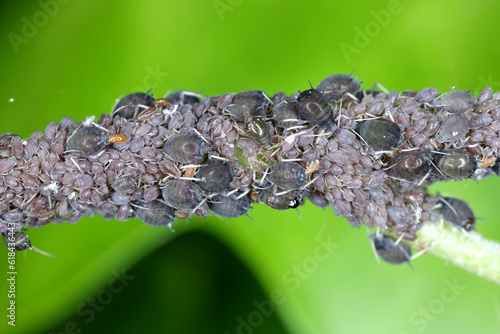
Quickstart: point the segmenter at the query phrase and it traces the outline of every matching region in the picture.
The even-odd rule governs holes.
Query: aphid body
[[[300,193],[296,191],[292,191],[282,194],[276,194],[272,187],[260,190],[258,193],[259,202],[263,203],[272,208],[278,210],[287,210],[291,208],[297,208],[301,203],[301,197]]]
[[[254,117],[247,118],[247,123],[248,135],[258,143],[265,148],[270,147],[270,135],[265,121]]]
[[[147,202],[142,200],[132,201],[132,207],[136,215],[145,223],[152,226],[167,226],[170,228],[171,223],[174,221],[175,217],[174,212],[175,210],[171,207],[158,200],[154,200],[150,202]]]
[[[290,102],[286,103],[282,103],[273,108],[271,112],[272,121],[274,122],[275,126],[282,128],[286,128],[294,126],[300,123],[300,117],[297,105],[297,102]]]
[[[199,102],[200,102],[200,95],[196,93],[189,91],[183,90],[179,90],[181,91],[176,91],[166,96],[165,95],[165,99],[170,101],[171,104],[183,105],[187,104],[194,105]]]
[[[19,231],[12,234],[7,233],[3,233],[3,236],[5,244],[9,247],[9,243],[15,251],[21,251],[32,247],[31,243],[28,236],[24,233]]]
[[[310,89],[300,93],[298,97],[298,101],[297,105],[299,114],[301,118],[319,126],[333,131],[336,127],[331,106],[323,94],[319,91],[315,89]]]
[[[202,138],[198,134],[193,131],[188,131],[190,132],[185,132],[174,135],[167,139],[163,146],[163,149],[174,161],[182,163],[199,163],[203,159],[205,152],[206,146]]]
[[[462,90],[456,90],[450,92],[446,94],[438,100],[435,101],[434,105],[439,108],[445,111],[452,113],[463,113],[473,108],[475,102],[473,97],[468,91]]]
[[[468,204],[464,201],[460,199],[456,198],[439,198],[441,205],[439,210],[445,219],[458,227],[462,228],[468,231],[474,229],[476,221],[475,216],[472,210]]]
[[[437,167],[442,174],[446,177],[458,180],[464,180],[470,177],[474,173],[477,168],[476,158],[471,153],[466,150],[462,149],[451,149],[450,150],[446,150],[434,154],[434,162]]]
[[[236,218],[241,216],[247,213],[250,208],[250,201],[247,195],[239,198],[231,196],[227,196],[220,194],[214,197],[210,200],[209,205],[210,209],[216,214],[222,217],[227,218]]]
[[[108,137],[106,133],[101,129],[97,127],[93,126],[82,126],[73,133],[68,140],[66,144],[66,152],[82,157],[88,157],[94,155],[98,153],[105,148],[108,143]]]
[[[202,191],[200,187],[193,182],[186,180],[179,179],[175,179],[167,182],[164,187],[162,193],[164,199],[166,204],[180,210],[187,210],[189,211],[194,209],[201,203],[202,199]]]
[[[372,119],[361,122],[357,127],[357,132],[362,139],[373,149],[376,151],[389,151],[396,148],[399,145],[401,136],[401,131],[398,124],[386,119],[378,118],[376,119]]]
[[[202,164],[198,172],[197,177],[201,180],[197,183],[204,191],[216,193],[223,191],[228,188],[229,184],[233,180],[233,176],[231,171],[231,167],[225,162],[218,159],[212,159]]]
[[[248,91],[241,92],[233,96],[231,104],[226,107],[225,111],[234,121],[239,122],[245,122],[249,116],[260,117],[264,117],[267,113],[267,107],[269,102],[263,92],[259,90],[250,90]]]
[[[394,264],[400,264],[405,262],[409,262],[411,255],[411,251],[410,247],[407,243],[403,242],[396,244],[396,239],[392,237],[382,234],[378,235],[373,233],[370,238],[378,255],[385,261]]]
[[[137,112],[140,106],[149,107],[153,107],[155,104],[155,100],[153,96],[148,94],[149,93],[135,92],[127,95],[119,100],[117,104],[113,107],[112,113],[120,116],[127,119],[133,119]]]
[[[413,150],[411,151],[404,151],[398,154],[389,160],[388,167],[384,170],[388,175],[400,180],[403,180],[411,182],[417,182],[427,175],[430,169],[430,160],[428,154],[427,154],[421,150]]]
[[[470,124],[468,118],[464,114],[460,113],[455,113],[457,114],[452,114],[446,117],[442,123],[441,127],[436,137],[441,142],[449,142],[456,141],[460,139],[464,138],[470,129]]]
[[[330,102],[335,103],[339,102],[344,96],[344,95],[348,93],[354,96],[356,95],[360,87],[360,83],[354,78],[348,75],[342,74],[334,74],[327,77],[321,81],[318,85],[316,89],[324,94],[326,98],[330,100]]]
[[[289,190],[295,189],[299,189],[303,184],[305,180],[305,169],[297,162],[282,161],[272,165],[269,170],[268,180],[275,185],[283,189]]]

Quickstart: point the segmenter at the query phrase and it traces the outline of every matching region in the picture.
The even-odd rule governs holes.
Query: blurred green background
[[[7,325],[7,249],[0,246],[0,333],[131,333],[161,331],[171,333],[381,333],[386,334],[500,332],[500,287],[429,256],[423,256],[414,262],[414,272],[407,266],[376,265],[365,230],[350,228],[345,220],[334,216],[330,208],[323,211],[308,203],[301,209],[302,219],[295,211],[277,212],[257,204],[251,217],[224,221],[215,217],[176,222],[176,233],[148,226],[135,219],[125,222],[86,218],[75,224],[50,225],[28,233],[35,246],[57,256],[56,260],[31,252],[17,253],[16,328]],[[390,90],[420,89],[434,85],[442,93],[453,87],[478,91],[487,85],[500,90],[498,1],[341,1],[265,1],[229,0],[151,1],[44,0],[0,3],[0,133],[13,132],[27,137],[36,130],[44,130],[47,123],[70,115],[76,120],[110,111],[116,99],[128,93],[151,88],[158,98],[171,88],[198,91],[208,95],[264,88],[271,94],[281,89],[291,94],[334,73],[349,73],[355,69],[367,89],[377,81]],[[480,218],[477,229],[489,239],[500,239],[500,208],[496,202],[500,182],[497,178],[474,182],[440,184],[432,188],[466,199]],[[459,284],[459,289],[449,291],[449,284]]]

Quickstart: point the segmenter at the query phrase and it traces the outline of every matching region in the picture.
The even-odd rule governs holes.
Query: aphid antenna
[[[273,104],[272,100],[269,98],[270,97],[266,95],[268,94],[263,94],[265,99],[267,100],[272,104]],[[263,92],[269,88],[266,88],[261,91]]]
[[[297,212],[299,216],[299,218],[302,218],[302,216],[298,208],[298,207],[294,209],[297,211]]]
[[[312,84],[310,79],[308,77],[309,86],[310,84],[311,89],[315,89],[314,88]]]

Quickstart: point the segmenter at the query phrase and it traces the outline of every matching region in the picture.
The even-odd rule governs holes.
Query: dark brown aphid
[[[201,99],[199,94],[189,91],[181,90],[172,93],[164,97],[167,99],[171,102],[171,104],[183,105],[187,104],[194,105],[199,102],[200,102]]]
[[[325,97],[331,101],[329,102],[335,103],[340,102],[344,97],[348,93],[355,96],[358,91],[360,87],[360,83],[354,78],[348,75],[342,74],[334,74],[327,77],[320,82],[316,89],[324,94]]]
[[[270,147],[270,135],[265,121],[254,117],[249,117],[247,120],[248,135],[258,143],[265,148]]]
[[[319,91],[315,89],[311,89],[302,92],[299,94],[297,108],[298,106],[298,111],[301,118],[311,122],[321,127],[332,130],[336,129],[336,125],[334,121],[333,113],[332,109],[324,95]]]
[[[378,255],[385,261],[394,264],[400,264],[405,262],[409,262],[411,257],[411,248],[407,243],[403,242],[396,244],[396,239],[392,237],[386,235],[380,234],[382,235],[371,234],[370,238]]]
[[[233,180],[233,176],[231,171],[231,167],[225,162],[218,159],[211,159],[204,163],[200,168],[198,172],[197,177],[201,180],[197,183],[204,191],[216,193],[223,191],[228,188],[229,184]]]
[[[258,192],[259,202],[263,203],[272,208],[278,210],[287,210],[291,208],[297,208],[301,203],[301,194],[297,191],[292,191],[282,194],[274,192],[273,187],[268,187],[270,188],[263,189]]]
[[[169,99],[165,98],[160,98],[155,101],[156,108],[157,107],[166,107],[172,105],[172,103]]]
[[[98,153],[105,148],[108,143],[108,137],[106,133],[98,127],[92,126],[83,126],[78,129],[71,135],[66,144],[66,152],[82,157],[86,157],[94,155]]]
[[[421,150],[414,150],[412,151],[406,151],[398,154],[389,160],[388,167],[384,169],[387,174],[397,179],[412,182],[419,182],[422,178],[426,176],[430,169],[430,160],[428,154],[427,154]]]
[[[185,132],[174,135],[167,139],[163,146],[163,149],[174,161],[182,163],[198,163],[202,161],[206,150],[206,146],[202,138],[198,134],[193,131],[188,131],[190,132]]]
[[[297,125],[300,121],[300,117],[298,109],[296,102],[289,102],[287,103],[282,103],[272,109],[271,114],[272,120],[277,127],[284,128],[288,128]]]
[[[439,210],[445,219],[458,227],[462,228],[468,231],[474,229],[476,221],[475,216],[472,210],[468,204],[464,201],[460,199],[456,198],[443,197],[439,197],[439,201],[441,202],[441,206]]]
[[[171,225],[175,218],[174,212],[174,208],[171,207],[158,200],[154,200],[150,202],[147,202],[142,200],[132,201],[132,207],[136,215],[145,223],[152,226],[167,226],[171,230]]]
[[[186,210],[190,211],[194,209],[201,203],[202,199],[202,191],[200,187],[193,182],[186,180],[179,179],[175,179],[167,182],[164,187],[162,193],[166,204],[180,210]]]
[[[226,107],[225,112],[229,115],[231,119],[237,122],[245,122],[249,116],[258,117],[262,117],[266,115],[267,111],[267,107],[269,103],[268,99],[261,90],[250,90],[248,91],[241,92],[233,96],[231,104]]]
[[[119,134],[113,134],[115,135],[110,135],[108,141],[110,143],[123,143],[127,141],[127,137],[125,135]]]
[[[236,218],[246,214],[250,208],[250,201],[247,195],[239,198],[231,196],[227,196],[220,194],[212,198],[208,204],[211,210],[216,214],[222,217],[227,218]]]
[[[270,166],[269,171],[268,180],[275,185],[283,189],[289,190],[294,189],[298,189],[302,187],[306,177],[305,174],[305,169],[299,163],[295,162],[282,161]]]
[[[464,180],[470,177],[474,173],[477,168],[476,158],[471,153],[466,150],[462,149],[451,149],[450,150],[446,150],[434,154],[434,162],[437,167],[442,174],[446,177],[453,179],[460,180]]]
[[[399,125],[392,121],[385,119],[379,118],[377,119],[372,119],[364,121],[358,124],[357,128],[357,132],[370,147],[376,151],[389,151],[396,148],[400,144],[401,132]]]
[[[113,115],[115,114],[127,119],[133,119],[138,111],[140,106],[146,107],[153,107],[155,104],[155,100],[153,96],[146,93],[137,92],[129,94],[119,100],[112,110]]]
[[[4,233],[2,234],[4,239],[4,241],[7,246],[7,247],[12,248],[16,251],[20,251],[28,249],[32,247],[31,243],[29,239],[28,235],[22,232],[16,232],[12,234],[8,233]]]
[[[467,91],[463,90],[456,90],[450,92],[446,94],[438,100],[435,101],[434,106],[448,112],[453,113],[463,113],[467,111],[472,109],[475,103],[474,99],[471,94]]]

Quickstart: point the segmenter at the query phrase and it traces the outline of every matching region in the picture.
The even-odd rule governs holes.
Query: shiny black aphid
[[[396,148],[400,144],[401,133],[399,125],[392,121],[385,119],[379,118],[377,119],[372,119],[364,121],[358,124],[357,128],[357,132],[371,148],[377,151],[389,151]]]
[[[173,104],[181,105],[188,104],[194,105],[200,101],[199,95],[193,92],[182,90],[178,91],[176,91],[164,97],[167,99]]]
[[[472,109],[475,103],[474,99],[471,94],[467,91],[461,90],[456,90],[450,92],[446,94],[438,100],[435,101],[434,106],[451,113],[462,113]]]
[[[264,189],[260,190],[258,194],[259,202],[263,203],[272,208],[278,210],[287,210],[291,208],[297,208],[301,203],[301,197],[300,193],[296,191],[292,191],[282,194],[276,195],[272,187]]]
[[[4,233],[2,234],[4,239],[5,244],[10,248],[12,245],[15,251],[20,251],[31,248],[32,246],[30,241],[28,235],[22,232],[15,232],[14,234]],[[12,239],[14,240],[9,240]]]
[[[426,176],[430,169],[430,162],[429,155],[421,150],[414,150],[412,151],[406,151],[398,154],[389,160],[388,165],[384,170],[388,175],[400,180],[405,180],[411,182],[419,182],[422,178]]]
[[[277,163],[273,165],[269,168],[269,173],[267,177],[270,182],[279,187],[283,189],[298,189],[303,186],[306,177],[305,174],[305,169],[299,163],[295,162],[282,161]]]
[[[129,94],[119,100],[117,104],[113,107],[112,113],[120,116],[127,119],[133,119],[136,114],[138,110],[138,106],[141,105],[147,107],[153,107],[155,104],[155,100],[153,96],[146,93],[138,92]]]
[[[71,135],[66,144],[66,150],[68,153],[76,155],[82,157],[86,157],[94,155],[98,153],[105,148],[108,143],[108,137],[106,133],[101,129],[97,127],[93,126],[83,126],[79,128]]]
[[[250,207],[250,201],[247,195],[239,198],[231,196],[227,196],[220,194],[212,198],[211,199],[208,204],[210,209],[216,214],[222,217],[227,218],[236,218],[246,214]]]
[[[410,246],[406,243],[402,241],[396,245],[396,239],[392,237],[386,235],[382,235],[371,234],[370,238],[373,244],[378,255],[385,261],[394,264],[399,264],[410,261],[411,255],[411,250]]]
[[[262,146],[266,148],[270,146],[270,139],[271,137],[269,132],[265,121],[261,119],[254,117],[248,117],[246,123],[247,121],[247,130],[248,130],[247,134],[258,143]]]
[[[471,153],[464,149],[451,149],[449,150],[445,150],[434,154],[434,158],[433,159],[435,164],[441,173],[446,177],[453,179],[460,180],[464,180],[470,177],[474,173],[477,168],[476,158]]]
[[[175,217],[174,213],[175,209],[171,207],[158,200],[154,200],[150,202],[148,202],[141,200],[136,200],[131,203],[134,213],[145,223],[152,226],[168,226],[174,221]]]
[[[497,158],[494,165],[492,167],[493,172],[498,176],[500,176],[500,159]]]
[[[179,179],[175,179],[167,182],[164,187],[162,193],[164,199],[166,204],[180,210],[193,210],[201,203],[202,199],[202,191],[200,187],[193,182],[186,180]]]
[[[333,115],[332,109],[324,95],[319,91],[315,89],[312,89],[301,92],[298,97],[298,103],[297,105],[299,114],[301,118],[311,122],[321,127],[328,129],[334,130],[336,126]]]
[[[288,128],[296,125],[300,122],[300,117],[298,109],[296,102],[289,102],[287,103],[282,103],[272,109],[271,114],[272,120],[277,127],[284,128]]]
[[[440,129],[436,136],[439,142],[452,142],[464,138],[470,129],[470,124],[468,118],[463,114],[459,113],[457,114],[452,114],[445,118],[443,121]]]
[[[174,135],[167,139],[163,146],[163,149],[174,161],[182,163],[198,163],[202,161],[205,153],[206,146],[202,138],[198,134],[193,131],[188,131],[190,132],[185,132]]]
[[[475,216],[472,210],[468,204],[464,201],[460,199],[456,198],[441,198],[440,196],[439,200],[441,203],[439,210],[445,219],[458,227],[463,228],[468,231],[474,229],[476,221]]]
[[[269,102],[263,92],[259,90],[251,90],[247,91],[241,92],[234,96],[230,105],[225,108],[225,113],[229,115],[231,119],[237,122],[245,122],[249,116],[262,117],[266,115]]]
[[[327,99],[334,103],[338,102],[343,98],[346,93],[348,93],[355,96],[358,91],[360,87],[360,83],[354,78],[348,75],[342,74],[333,74],[322,80],[316,88],[318,91],[322,92]]]
[[[212,159],[202,164],[196,176],[201,180],[197,183],[204,191],[216,193],[223,191],[228,188],[229,184],[233,180],[233,176],[231,171],[231,167],[225,162],[218,159]]]

